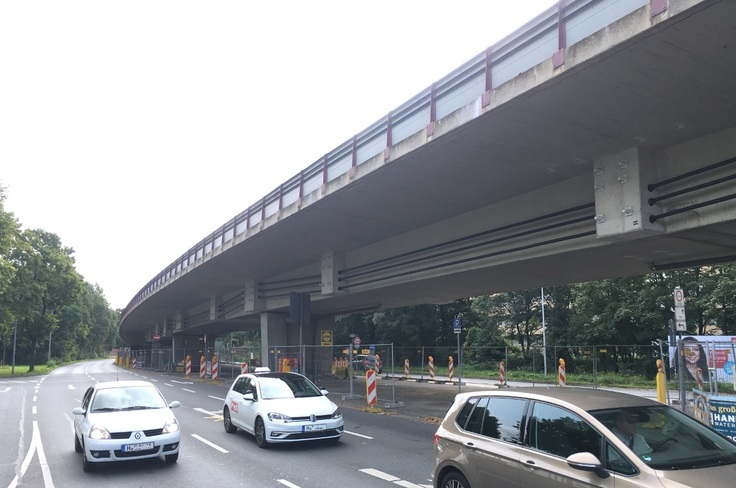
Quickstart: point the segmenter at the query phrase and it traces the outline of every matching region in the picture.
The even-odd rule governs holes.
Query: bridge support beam
[[[593,164],[596,220],[596,231],[599,238],[618,240],[627,240],[645,237],[664,232],[661,224],[650,223],[651,208],[647,202],[648,193],[647,184],[655,179],[656,168],[652,156],[638,147],[634,147],[627,150],[600,158]]]
[[[263,310],[265,309],[265,303],[263,299],[258,297],[258,283],[254,280],[250,280],[245,283],[244,290],[244,312],[253,312]]]
[[[321,256],[321,291],[322,295],[333,295],[341,292],[339,290],[338,272],[340,269],[344,269],[344,255],[341,253],[330,252]]]

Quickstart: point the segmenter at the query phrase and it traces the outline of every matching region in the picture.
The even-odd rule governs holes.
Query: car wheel
[[[230,413],[229,409],[225,406],[223,413],[223,423],[226,433],[235,433],[238,429],[232,422]]]
[[[177,453],[168,455],[165,455],[165,461],[168,463],[176,463],[178,459],[179,455],[178,451]]]
[[[440,485],[439,484],[439,488],[471,488],[467,480],[460,472],[456,471],[451,471],[444,476]]]
[[[75,432],[74,439],[74,446],[75,452],[77,452],[78,453],[83,451],[82,446],[77,435]]]
[[[259,447],[264,449],[268,448],[268,444],[265,426],[261,418],[257,418],[255,424],[254,430],[256,442]]]

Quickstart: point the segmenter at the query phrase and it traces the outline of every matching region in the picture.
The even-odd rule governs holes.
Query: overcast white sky
[[[99,284],[112,307],[121,308],[158,272],[208,234],[317,159],[554,4],[556,0],[437,1],[433,0],[309,1],[103,1],[44,1],[4,0],[0,4],[0,183],[6,190],[5,210],[13,212],[24,228],[38,228],[57,234],[64,245],[75,249],[76,268],[88,282]]]

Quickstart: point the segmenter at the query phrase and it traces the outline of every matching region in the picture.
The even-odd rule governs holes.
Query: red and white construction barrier
[[[502,385],[506,385],[506,376],[505,365],[504,361],[500,361],[499,366],[499,380],[501,384]]]
[[[137,360],[135,356],[134,358],[133,356],[131,365],[132,369],[137,369]]]
[[[563,358],[559,359],[558,378],[558,387],[562,387],[566,385],[566,379],[565,362]]]
[[[192,367],[191,360],[191,355],[187,355],[185,361],[185,376],[188,380],[191,376],[191,371]]]
[[[453,381],[454,375],[454,362],[452,356],[450,356],[449,359],[448,369],[449,379],[451,381]]]
[[[212,363],[212,379],[213,383],[218,381],[219,373],[218,359],[217,356],[213,356]]]
[[[404,365],[404,369],[405,379],[408,379],[410,368],[410,364],[409,359],[405,359]]]
[[[376,371],[371,369],[370,369],[366,371],[366,393],[367,403],[370,405],[374,405],[377,401],[376,378]]]
[[[432,356],[429,356],[429,361],[428,363],[430,380],[434,380],[435,374],[434,364],[434,360]]]
[[[205,376],[206,378],[206,364],[205,357],[201,355],[199,373],[200,377],[200,381],[206,381]]]
[[[241,365],[241,374],[247,374],[248,372],[248,366],[247,362],[242,362]]]

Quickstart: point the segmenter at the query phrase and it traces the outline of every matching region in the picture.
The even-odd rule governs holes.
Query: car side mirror
[[[323,395],[326,396],[329,394],[329,391],[325,389],[322,389],[320,390]]]
[[[255,399],[254,395],[252,391],[249,391],[243,394],[243,399],[246,400],[251,401],[255,401]]]
[[[171,408],[176,408],[180,406],[182,404],[178,401],[173,401],[168,405],[170,409]]]
[[[72,411],[73,414],[76,415],[85,415],[86,413],[86,411],[80,407],[75,407]]]
[[[600,478],[604,479],[610,476],[610,474],[607,470],[603,468],[602,464],[596,456],[588,452],[580,452],[570,455],[566,460],[568,465],[575,469],[592,472],[596,473]]]

